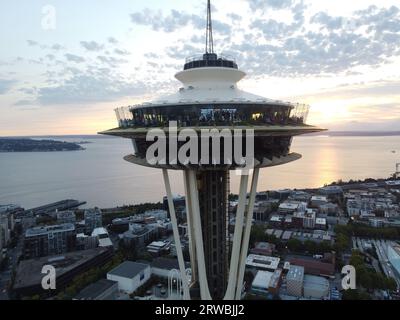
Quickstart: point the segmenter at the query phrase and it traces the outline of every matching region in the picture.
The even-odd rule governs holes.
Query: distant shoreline
[[[37,152],[57,152],[78,151],[86,150],[78,144],[69,142],[52,140],[41,140],[26,138],[0,138],[0,153],[14,153]]]
[[[323,133],[314,133],[305,135],[304,137],[318,136],[339,137],[372,137],[395,136],[400,136],[400,131],[327,131]],[[65,139],[65,138],[72,139],[117,139],[117,137],[101,135],[99,134],[88,135],[87,133],[82,135],[43,135],[21,136],[0,136],[0,140],[2,138],[6,139],[13,138],[21,139],[28,138],[35,138],[33,139],[42,138],[44,139],[49,138],[58,139],[56,138]]]

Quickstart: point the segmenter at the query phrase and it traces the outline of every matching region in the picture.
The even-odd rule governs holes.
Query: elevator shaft
[[[204,252],[208,283],[211,296],[214,299],[223,299],[227,287],[229,263],[228,218],[229,171],[225,170],[219,170],[217,171],[198,171],[197,177],[199,192],[199,200],[203,239],[204,245]]]

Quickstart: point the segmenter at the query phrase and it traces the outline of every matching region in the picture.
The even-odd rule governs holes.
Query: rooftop
[[[303,281],[304,275],[304,267],[296,265],[291,264],[290,267],[289,271],[286,278],[288,282],[289,281]]]
[[[113,286],[117,284],[117,282],[105,279],[101,279],[101,280],[91,284],[82,290],[74,299],[77,300],[94,300],[104,292],[109,289]]]
[[[133,278],[150,266],[148,264],[140,263],[130,261],[126,261],[121,264],[109,272],[108,271],[108,275],[111,275],[126,278],[132,279]]]
[[[303,282],[304,288],[311,289],[329,289],[329,281],[323,277],[310,275],[305,275],[304,278],[304,284]]]
[[[58,277],[82,265],[109,250],[101,248],[97,248],[88,250],[72,252],[59,256],[44,257],[21,261],[17,267],[15,284],[14,285],[14,289],[36,285],[40,285],[43,275],[41,272],[44,265],[50,264],[56,268],[56,273]]]
[[[258,268],[264,268],[273,270],[277,269],[280,261],[280,258],[268,256],[264,256],[252,254],[249,254],[246,260],[246,265],[248,266],[252,266]]]
[[[179,266],[178,261],[177,259],[173,259],[161,257],[154,259],[150,264],[152,268],[155,268],[169,270],[175,269],[179,270]],[[190,263],[186,263],[186,267],[190,267]]]
[[[270,284],[274,273],[273,272],[263,271],[258,271],[253,281],[252,286],[252,287],[259,288],[266,290],[269,288],[269,284]]]
[[[66,223],[64,224],[49,226],[36,227],[26,230],[25,237],[31,237],[41,235],[45,235],[49,233],[63,232],[70,231],[74,231],[75,229],[75,225],[70,223]]]

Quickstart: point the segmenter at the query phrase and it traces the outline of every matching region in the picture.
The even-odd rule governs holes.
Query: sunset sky
[[[46,1],[3,0],[0,4],[0,136],[74,134],[91,134],[117,126],[113,108],[142,102],[177,90],[180,84],[172,76],[182,69],[186,57],[204,52],[206,0],[149,0],[145,1],[125,0],[68,0]],[[213,0],[215,51],[230,54],[236,58],[240,68],[248,74],[240,88],[269,98],[308,103],[313,107],[308,122],[334,130],[400,130],[400,5],[398,0],[326,1],[314,0]]]

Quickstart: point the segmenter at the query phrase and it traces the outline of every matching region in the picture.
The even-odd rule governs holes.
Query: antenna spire
[[[207,11],[207,19],[206,38],[206,54],[210,53],[214,53],[213,33],[212,21],[211,10],[211,5],[210,0],[208,0]]]

